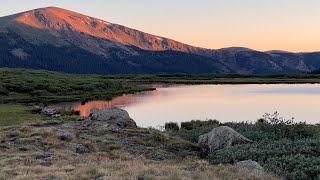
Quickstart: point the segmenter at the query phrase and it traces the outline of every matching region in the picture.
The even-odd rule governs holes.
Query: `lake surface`
[[[308,123],[320,123],[320,84],[279,84],[277,85],[178,85],[170,86],[154,85],[157,89],[151,92],[144,92],[118,97],[110,101],[91,101],[82,106],[80,102],[56,105],[55,108],[61,108],[69,110],[79,110],[82,116],[87,116],[93,107],[102,108],[119,107],[128,111],[130,115],[137,123],[141,127],[153,127],[162,126],[167,122],[181,122],[196,119],[204,120],[209,119],[216,119],[221,122],[242,121],[255,121],[266,113],[271,113],[278,111],[280,115],[286,118],[290,118],[294,117],[296,121],[305,121]]]

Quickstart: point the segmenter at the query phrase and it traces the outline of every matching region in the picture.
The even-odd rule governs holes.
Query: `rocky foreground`
[[[215,128],[212,132],[199,137],[199,144],[194,144],[182,139],[154,129],[139,128],[126,111],[114,108],[99,110],[94,108],[88,118],[79,117],[75,120],[65,120],[62,116],[53,115],[50,121],[13,127],[5,127],[0,130],[0,179],[46,179],[50,180],[71,179],[145,179],[278,179],[273,176],[265,173],[260,165],[250,160],[239,162],[235,165],[223,166],[212,166],[204,159],[200,159],[199,155],[211,156],[215,150],[241,143],[250,143],[251,141],[228,127]]]

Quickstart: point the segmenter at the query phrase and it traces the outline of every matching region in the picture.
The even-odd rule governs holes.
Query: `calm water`
[[[320,85],[316,84],[290,85],[280,84],[282,85],[191,85],[169,86],[165,87],[158,85],[156,91],[139,93],[132,95],[126,95],[116,98],[111,101],[93,101],[83,105],[79,103],[61,104],[55,107],[67,109],[80,110],[82,116],[87,116],[93,107],[101,108],[118,107],[122,108],[128,111],[131,117],[137,122],[138,126],[145,127],[151,126],[156,127],[167,122],[180,122],[195,119],[217,119],[222,122],[239,121],[254,121],[259,118],[265,113],[271,113],[278,111],[281,116],[288,118],[294,117],[296,121],[305,121],[308,123],[320,123],[320,112],[319,108],[320,102]]]

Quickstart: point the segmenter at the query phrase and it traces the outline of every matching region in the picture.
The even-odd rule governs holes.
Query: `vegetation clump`
[[[84,101],[92,99],[110,99],[123,94],[139,92],[145,90],[153,90],[149,88],[139,87],[135,84],[130,84],[126,81],[119,78],[96,75],[82,75],[43,71],[44,70],[34,70],[16,69],[0,68],[0,97],[2,102],[27,103],[52,103],[70,101]]]
[[[0,85],[0,95],[4,96],[8,96],[9,95],[9,91],[7,89]]]
[[[197,128],[206,126],[219,125],[220,122],[217,120],[209,120],[203,121],[197,120],[193,120],[189,122],[182,122],[181,124],[181,128],[185,129],[186,130],[190,130],[195,129]]]
[[[165,130],[168,131],[175,131],[175,132],[179,131],[180,127],[179,127],[178,123],[172,122],[168,122],[170,123],[166,123],[165,126]]]
[[[251,144],[237,145],[217,151],[214,155],[209,157],[210,162],[213,164],[234,164],[241,161],[250,159],[256,161],[263,166],[265,170],[275,173],[287,179],[316,179],[320,178],[320,127],[316,125],[312,125],[304,123],[297,123],[292,120],[294,119],[286,119],[280,116],[278,112],[271,114],[266,114],[255,123],[244,122],[236,123],[238,122],[214,124],[206,126],[199,126],[189,130],[182,128],[177,132],[175,134],[195,143],[198,141],[199,135],[207,133],[217,126],[228,126],[255,142]],[[203,123],[206,124],[205,120]]]

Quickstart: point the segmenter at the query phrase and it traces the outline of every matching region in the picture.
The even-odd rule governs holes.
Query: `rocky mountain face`
[[[130,28],[63,9],[54,7],[50,7],[30,11],[0,18],[0,66],[40,69],[78,73],[114,74],[119,73],[246,73],[250,74],[265,73],[278,73],[305,72],[314,70],[320,68],[320,53],[301,53],[297,54],[291,53],[274,51],[268,52],[261,52],[243,48],[227,48],[218,50],[214,50],[196,47],[185,44],[163,37],[153,35],[136,30]]]

